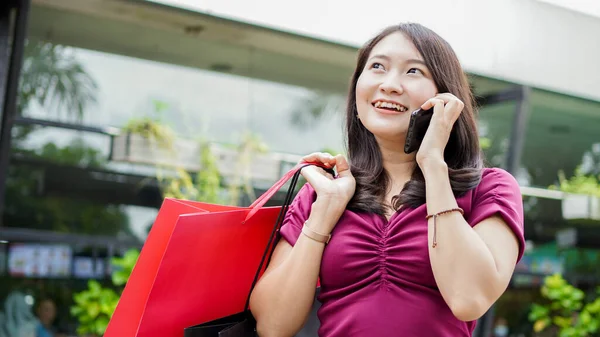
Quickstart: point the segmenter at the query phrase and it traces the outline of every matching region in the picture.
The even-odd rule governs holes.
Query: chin
[[[368,128],[369,131],[374,135],[376,139],[381,139],[399,141],[404,142],[406,137],[406,128],[399,130],[396,128],[390,128],[388,125],[387,127],[375,128]]]

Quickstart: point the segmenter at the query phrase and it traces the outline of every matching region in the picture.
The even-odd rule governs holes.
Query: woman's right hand
[[[303,167],[301,174],[304,177],[317,193],[317,200],[328,203],[332,206],[336,206],[344,209],[355,193],[356,181],[352,174],[347,160],[341,155],[333,156],[327,153],[316,152],[302,158],[301,162],[320,163],[329,168],[335,168],[339,177],[335,178],[320,167],[314,166]]]

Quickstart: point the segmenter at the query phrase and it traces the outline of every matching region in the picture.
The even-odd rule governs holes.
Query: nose
[[[389,75],[384,78],[384,80],[380,85],[380,91],[388,95],[392,95],[394,94],[399,95],[403,93],[403,89],[399,76],[398,76],[391,74],[387,74]]]

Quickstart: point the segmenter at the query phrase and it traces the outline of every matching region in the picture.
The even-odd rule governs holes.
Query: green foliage
[[[113,236],[119,234],[130,234],[129,220],[122,206],[101,204],[92,200],[57,194],[39,196],[39,185],[46,173],[43,167],[21,165],[17,166],[11,165],[7,176],[6,201],[4,220],[9,226],[23,227],[69,233],[80,233]],[[59,147],[52,143],[45,144],[40,150],[30,151],[15,149],[15,152],[30,158],[41,158],[52,162],[71,166],[88,167],[103,167],[105,160],[99,151],[88,146],[82,140],[76,140],[71,144],[64,147]]]
[[[529,320],[534,323],[534,332],[540,332],[550,328],[558,331],[558,337],[588,337],[598,332],[600,325],[600,297],[596,297],[593,301],[584,304],[585,294],[582,290],[570,285],[559,273],[545,278],[544,284],[541,289],[541,293],[545,300],[544,304],[533,304],[529,316]]]
[[[71,308],[71,315],[77,318],[79,325],[77,332],[80,334],[85,334],[102,335],[105,331],[117,305],[120,296],[112,289],[102,287],[99,282],[91,279],[88,283],[88,289],[75,294],[73,297],[75,304]]]
[[[121,207],[100,205],[96,202],[56,194],[50,195],[39,195],[46,170],[42,167],[21,164],[17,166],[11,165],[7,176],[6,201],[4,216],[4,223],[10,226],[24,227],[65,232],[82,232],[88,234],[99,234],[114,235],[128,229],[128,220]],[[55,111],[58,118],[63,111],[65,117],[80,121],[87,106],[96,102],[97,86],[94,80],[86,71],[70,48],[39,41],[29,40],[26,45],[18,95],[18,113],[23,114],[33,103],[44,107],[46,111]],[[102,154],[79,139],[66,146],[60,147],[50,142],[38,149],[28,151],[22,144],[37,127],[16,125],[13,131],[13,154],[31,159],[47,161],[58,164],[83,167],[101,167],[107,162]],[[65,184],[71,183],[65,178]]]
[[[221,177],[216,162],[216,158],[211,152],[209,144],[205,143],[202,147],[201,152],[201,165],[202,169],[197,174],[196,179],[197,183],[198,197],[196,200],[211,203],[220,203],[222,201],[219,195],[221,190]]]
[[[196,174],[195,178],[182,167],[157,167],[157,171],[156,176],[162,188],[163,196],[173,198],[216,203],[222,202],[219,196],[221,189],[221,179],[216,164],[216,159],[212,153],[208,143],[202,142],[200,157],[202,170]],[[162,115],[168,108],[168,104],[158,100],[153,100],[154,110],[147,116],[130,120],[123,129],[124,131],[139,135],[153,142],[170,155],[176,154],[175,143],[175,132],[167,125],[163,121]]]
[[[158,100],[153,100],[152,103],[155,109],[150,114],[140,118],[134,118],[128,121],[126,125],[123,129],[123,131],[139,135],[146,139],[154,141],[162,148],[167,150],[172,151],[174,146],[175,136],[173,130],[162,121],[163,114],[168,108],[168,104]]]
[[[571,178],[567,179],[563,171],[559,171],[559,184],[550,186],[549,189],[560,190],[568,193],[583,194],[600,197],[600,176],[588,175],[583,172],[579,166],[575,171],[575,174]]]
[[[479,141],[480,143],[480,148],[483,150],[489,149],[490,148],[492,143],[490,138],[484,137],[480,137]]]
[[[106,160],[99,150],[88,146],[82,139],[74,139],[69,146],[59,147],[53,143],[47,143],[40,150],[36,151],[39,157],[43,158],[58,164],[94,168],[99,168],[106,165]]]
[[[98,86],[93,78],[79,61],[71,48],[42,41],[38,41],[30,39],[26,43],[20,77],[17,105],[17,115],[24,115],[33,103],[45,108],[43,109],[50,112],[48,117],[64,117],[78,122],[82,121],[86,108],[97,102]],[[38,126],[17,124],[13,127],[12,138],[13,148],[21,148],[22,144]]]
[[[92,279],[88,283],[88,288],[81,292],[74,294],[73,298],[75,303],[71,308],[71,315],[78,319],[79,325],[77,332],[81,334],[103,335],[114,312],[118,303],[122,289],[129,278],[139,256],[139,251],[133,249],[126,252],[122,258],[114,257],[112,260],[113,265],[119,268],[113,274],[112,278],[113,288],[104,287],[98,282]],[[117,288],[118,290],[112,289]]]
[[[256,198],[254,192],[251,180],[251,164],[256,155],[268,153],[268,148],[257,134],[247,132],[242,135],[241,141],[236,148],[238,155],[238,159],[236,165],[236,175],[229,183],[229,204],[233,205],[237,205],[242,192],[244,193],[252,200]]]
[[[157,178],[162,188],[164,197],[212,203],[222,203],[223,201],[220,196],[221,186],[221,178],[215,163],[216,160],[210,151],[208,144],[202,147],[201,161],[203,169],[196,174],[196,179],[194,180],[191,174],[185,170],[180,168],[176,168],[174,174],[166,176],[161,169],[157,171]]]
[[[148,117],[144,117],[142,118],[130,120],[124,128],[124,131],[138,134],[147,139],[155,140],[159,146],[165,149],[172,149],[174,141],[174,136],[171,129]]]
[[[234,205],[238,202],[242,191],[251,199],[255,198],[250,178],[250,165],[255,155],[265,153],[269,150],[257,135],[249,132],[243,135],[240,143],[230,147],[238,151],[238,160],[236,164],[236,175],[229,183],[229,187],[226,192],[222,187],[223,180],[217,166],[217,159],[212,152],[209,142],[200,140],[200,164],[201,170],[194,176],[182,167],[158,167],[156,175],[162,189],[164,197],[168,197],[212,203],[228,203]],[[169,154],[175,154],[175,132],[161,121],[162,112],[168,108],[168,104],[158,101],[154,101],[154,117],[146,117],[132,120],[125,126],[124,130],[141,136],[156,143]],[[224,199],[224,194],[228,194],[228,201]]]
[[[56,194],[40,196],[40,186],[44,182],[45,168],[22,164],[18,166],[10,166],[7,178],[6,201],[4,216],[4,223],[11,226],[24,227],[62,232],[82,232],[86,234],[101,234],[113,236],[129,230],[128,219],[121,207],[111,205],[107,206],[91,201]],[[25,48],[18,95],[18,114],[23,116],[32,105],[38,105],[50,112],[47,117],[63,117],[80,122],[83,118],[87,107],[96,102],[98,88],[96,82],[86,71],[70,48],[40,41],[28,40]],[[41,159],[61,165],[85,167],[102,167],[105,163],[103,156],[99,151],[86,145],[82,140],[76,140],[64,148],[52,143],[45,144],[42,148],[34,150],[26,150],[23,145],[33,131],[40,127],[16,125],[13,131],[13,153],[29,159]],[[74,296],[75,305],[72,309],[73,315],[78,316],[83,323],[80,333],[99,334],[103,332],[118,300],[118,293],[111,288],[103,288],[98,281],[89,281],[87,290]],[[71,183],[66,176],[65,184]]]
[[[199,200],[199,191],[195,184],[191,175],[186,171],[182,169],[175,169],[174,175],[170,172],[170,176],[165,176],[164,172],[160,168],[157,172],[157,179],[162,188],[163,196],[169,198],[192,200]]]
[[[90,76],[71,50],[67,47],[40,41],[29,40],[26,45],[21,73],[18,106],[19,113],[23,113],[33,101],[48,108],[65,111],[66,117],[73,117],[78,120],[82,120],[86,106],[96,102],[97,85],[94,79]]]
[[[114,285],[119,286],[124,286],[129,278],[138,259],[140,254],[139,250],[131,249],[126,252],[122,258],[116,257],[112,258],[112,262],[113,266],[117,267],[112,276],[112,281]]]

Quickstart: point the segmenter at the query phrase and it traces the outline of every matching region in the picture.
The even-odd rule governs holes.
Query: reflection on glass
[[[489,146],[483,150],[488,164],[495,167],[505,167],[508,148],[512,127],[512,119],[515,109],[515,102],[506,102],[488,105],[480,108],[479,114],[479,122],[480,136],[487,139]]]
[[[522,167],[526,170],[530,177],[530,185],[546,188],[558,181],[560,170],[568,178],[574,175],[577,167],[581,167],[587,173],[599,172],[599,148],[600,139],[598,131],[600,124],[600,103],[566,97],[556,94],[552,95],[542,92],[534,91],[531,97],[531,109],[521,162]]]

